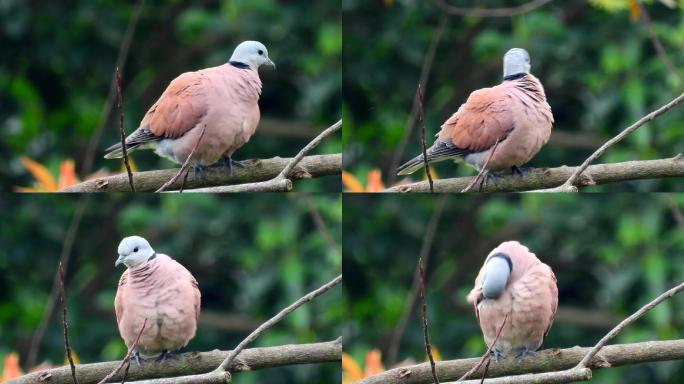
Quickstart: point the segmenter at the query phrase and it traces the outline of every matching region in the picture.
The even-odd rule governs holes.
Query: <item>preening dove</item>
[[[115,298],[115,309],[119,331],[127,347],[131,348],[144,323],[146,324],[137,346],[136,359],[139,363],[141,355],[153,355],[161,352],[160,360],[164,360],[170,352],[184,347],[195,335],[200,309],[200,293],[197,282],[190,272],[180,264],[165,254],[157,254],[144,237],[132,236],[123,239],[118,248],[119,256],[114,266],[125,264],[127,269],[121,276]]]
[[[492,350],[497,362],[499,357],[513,354],[517,357],[523,357],[528,353],[539,349],[553,322],[558,303],[558,293],[555,275],[549,266],[540,261],[528,248],[516,241],[508,241],[501,244],[489,253],[476,279],[474,287],[468,295],[468,302],[474,305],[476,315],[487,346],[491,346],[500,328],[501,333]],[[505,325],[501,328],[505,318]]]
[[[530,73],[530,56],[524,49],[513,48],[504,55],[504,76],[502,84],[489,88],[485,88],[472,92],[465,103],[442,125],[433,145],[427,149],[427,160],[431,163],[451,159],[458,161],[462,160],[479,171],[484,167],[492,149],[496,147],[486,168],[495,171],[510,168],[514,171],[532,159],[549,139],[554,119],[542,85],[538,79]],[[398,168],[398,175],[410,174],[423,167],[423,154],[412,159]]]
[[[275,66],[268,56],[268,51],[262,43],[255,41],[245,41],[236,47],[228,63],[220,66],[185,73],[173,80],[154,105],[149,109],[136,130],[125,139],[128,152],[139,149],[154,149],[156,154],[179,164],[184,163],[199,139],[202,129],[206,126],[204,135],[190,162],[194,167],[211,165],[223,158],[232,169],[232,154],[247,142],[254,133],[260,119],[259,100],[262,84],[258,74],[258,68],[262,65]],[[122,145],[118,143],[106,149],[105,158],[119,158],[123,156]]]

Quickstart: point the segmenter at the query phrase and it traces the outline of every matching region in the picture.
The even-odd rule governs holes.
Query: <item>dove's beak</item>
[[[276,66],[274,62],[269,58],[268,58],[266,63],[265,65],[269,66],[273,69],[275,70],[276,68]]]
[[[115,263],[115,267],[118,267],[119,265],[124,263],[124,258],[126,257],[122,256],[119,256]]]

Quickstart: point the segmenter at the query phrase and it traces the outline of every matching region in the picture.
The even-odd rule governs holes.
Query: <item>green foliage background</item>
[[[482,197],[449,196],[437,230],[426,272],[426,292],[431,341],[445,360],[481,356],[486,349],[471,306],[465,299],[487,254],[501,242],[515,239],[526,245],[556,272],[559,290],[559,312],[543,348],[564,348],[593,345],[616,324],[668,289],[684,281],[684,229],[673,218],[669,195],[597,194],[580,196],[532,194]],[[392,333],[401,316],[412,281],[427,224],[438,199],[432,196],[408,196],[344,195],[343,260],[344,294],[348,315],[346,323],[344,350],[361,363],[367,350],[380,347],[386,360]],[[682,338],[684,334],[684,296],[680,294],[657,307],[620,334],[612,343],[624,343]],[[678,361],[635,365],[594,371],[594,381],[600,383],[679,383],[684,372],[684,362]],[[421,321],[417,306],[409,318],[405,334],[399,346],[398,360],[425,361]],[[674,196],[674,203],[681,209],[684,205],[683,196]]]
[[[287,305],[341,273],[341,253],[339,246],[332,248],[314,225],[307,200],[318,208],[333,241],[341,245],[341,197],[332,195],[304,196],[261,195],[219,196],[139,196],[133,201],[127,195],[91,196],[65,273],[71,344],[83,363],[122,359],[127,349],[118,335],[113,305],[118,280],[124,269],[114,267],[118,243],[125,236],[136,234],[144,236],[158,252],[168,254],[189,269],[198,280],[202,294],[202,312],[197,334],[184,351],[202,351],[233,348],[250,332]],[[33,333],[39,325],[52,283],[65,235],[79,200],[68,197],[16,195],[0,201],[4,219],[0,223],[0,344],[0,357],[13,350],[20,353],[21,362],[25,362]],[[295,311],[260,337],[252,347],[328,341],[339,337],[344,318],[340,287],[336,287]],[[328,383],[340,381],[340,363],[304,365],[244,373],[234,376],[235,383]],[[65,359],[59,305],[45,333],[38,362],[48,360],[60,366]],[[209,314],[217,315],[223,324],[233,329],[224,329],[204,322]]]
[[[681,93],[684,86],[656,55],[643,20],[631,21],[627,0],[565,0],[552,2],[527,14],[508,18],[448,17],[425,90],[426,140],[430,145],[441,124],[454,113],[473,90],[500,84],[503,54],[512,47],[523,47],[531,53],[532,71],[543,83],[556,120],[551,140],[529,164],[533,167],[549,167],[580,164],[593,150],[644,115],[671,100]],[[422,66],[432,38],[443,12],[428,1],[411,0],[383,1],[343,0],[344,47],[343,64],[344,163],[345,169],[363,179],[370,169],[380,168],[387,183],[393,156],[404,134],[404,126],[410,112]],[[678,107],[632,134],[599,159],[600,163],[673,157],[684,150],[684,108]],[[671,10],[658,1],[645,1],[644,5],[650,14],[657,34],[677,69],[684,75],[684,14],[681,10],[684,2],[678,1],[679,8]],[[607,191],[656,191],[684,189],[684,183],[676,180],[630,182],[588,189]],[[437,174],[443,178],[475,174],[471,168],[446,162],[437,165]],[[528,1],[452,1],[448,4],[466,7],[492,8],[522,4]],[[416,128],[401,159],[405,161],[421,151]],[[413,180],[422,178],[424,171],[413,175]]]
[[[146,1],[135,33],[123,74],[123,86],[126,132],[132,132],[148,109],[163,91],[171,80],[182,73],[225,63],[238,43],[245,40],[258,40],[265,43],[278,70],[261,69],[260,74],[264,85],[261,100],[262,122],[253,139],[236,153],[236,159],[283,157],[293,156],[321,130],[338,120],[341,114],[340,108],[342,31],[339,3],[331,1],[240,0]],[[77,170],[82,177],[82,164],[89,141],[95,133],[115,68],[119,48],[131,16],[139,1],[83,0],[67,2],[29,2],[21,0],[7,0],[0,4],[0,125],[0,159],[7,165],[0,170],[0,179],[12,186],[29,184],[31,179],[17,157],[25,155],[48,165],[55,175],[60,160],[75,158]],[[118,140],[118,114],[115,108],[106,125],[104,137],[97,144],[96,162],[93,169],[119,170],[122,162],[103,159],[104,149]],[[140,170],[169,168],[174,165],[146,150],[132,155]],[[330,177],[301,183],[296,187],[302,190],[339,190],[339,178]],[[326,140],[314,153],[340,153],[342,139],[337,135]]]

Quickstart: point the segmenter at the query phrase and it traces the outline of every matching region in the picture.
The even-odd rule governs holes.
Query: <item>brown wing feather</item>
[[[480,152],[491,148],[496,142],[504,139],[513,128],[513,119],[510,110],[510,100],[507,92],[508,84],[503,84],[490,88],[485,88],[472,92],[464,105],[442,125],[442,129],[438,135],[439,139],[445,141],[450,140],[456,147],[473,152]]]
[[[150,132],[157,136],[168,138],[178,138],[197,125],[207,111],[207,105],[203,87],[204,74],[200,71],[184,73],[172,81],[158,100],[148,111],[142,121],[141,126],[149,125]]]

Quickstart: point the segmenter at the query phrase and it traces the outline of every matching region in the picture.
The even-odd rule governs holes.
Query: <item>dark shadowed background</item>
[[[443,122],[452,115],[474,90],[499,84],[502,78],[502,56],[511,47],[525,48],[531,55],[532,73],[542,81],[556,121],[550,141],[528,165],[534,167],[550,167],[578,165],[603,143],[643,116],[672,100],[684,90],[682,79],[684,72],[684,20],[680,1],[677,9],[668,8],[658,1],[640,1],[650,15],[654,30],[679,75],[672,73],[656,54],[643,18],[632,19],[628,1],[596,0],[564,0],[551,2],[527,14],[501,18],[446,16],[442,35],[437,45],[425,89],[426,142],[430,145]],[[371,170],[380,169],[385,186],[392,185],[405,178],[393,178],[393,159],[398,156],[398,166],[420,152],[419,127],[408,137],[405,152],[400,147],[423,65],[444,13],[430,1],[411,0],[395,1],[343,0],[344,48],[343,62],[344,168],[365,183]],[[684,107],[678,107],[641,128],[605,153],[596,163],[668,158],[684,151]],[[674,179],[630,182],[590,188],[590,190],[633,191],[684,190],[684,182]],[[493,8],[523,4],[526,0],[511,1],[495,0],[478,1],[450,0],[446,3],[467,8]],[[435,165],[438,178],[474,175],[474,169],[445,162]],[[411,176],[413,181],[422,180],[425,171],[419,171]]]
[[[285,196],[273,195],[251,196],[139,196],[134,202],[125,195],[89,197],[66,272],[66,286],[71,345],[82,363],[116,360],[124,358],[126,348],[118,333],[113,303],[118,281],[124,269],[114,267],[118,244],[123,237],[135,234],[145,237],[156,251],[170,255],[190,270],[198,281],[202,295],[202,310],[196,336],[183,351],[207,351],[215,349],[231,349],[263,322],[306,293],[319,287],[341,273],[341,198],[337,196]],[[0,356],[17,351],[24,371],[33,335],[41,321],[68,228],[79,202],[76,198],[45,196],[15,196],[0,201],[3,218],[0,226]],[[339,285],[295,311],[260,337],[252,347],[330,341],[340,336],[345,314],[341,301],[341,290]],[[330,383],[340,381],[340,363],[327,363],[272,369],[236,374],[233,380],[239,383]],[[36,363],[64,364],[64,349],[59,304],[46,329]],[[327,229],[319,229],[310,212],[314,206]]]
[[[431,343],[445,360],[482,356],[486,348],[471,305],[466,302],[466,297],[487,254],[502,241],[519,240],[555,271],[559,290],[559,311],[543,348],[568,348],[576,345],[592,346],[616,324],[668,289],[684,281],[684,227],[674,218],[671,204],[684,209],[684,198],[676,196],[673,204],[669,195],[538,195],[475,197],[449,196],[437,228],[426,269],[426,292]],[[429,220],[439,199],[432,196],[346,196],[344,200],[343,250],[344,296],[349,316],[346,324],[344,350],[362,367],[368,351],[379,347],[386,368],[393,363],[387,360],[395,326],[399,323],[416,268],[418,257]],[[684,297],[680,294],[665,302],[628,327],[611,344],[683,338],[684,325]],[[684,361],[632,365],[594,371],[594,381],[607,384],[630,382],[657,383],[679,383],[684,372]],[[406,360],[417,362],[426,361],[419,307],[415,307],[408,320],[394,363]]]
[[[171,80],[183,73],[226,63],[238,43],[245,40],[259,40],[267,46],[270,56],[277,65],[277,70],[262,69],[263,92],[260,102],[262,118],[256,133],[235,155],[236,160],[293,156],[324,128],[338,121],[341,113],[341,21],[339,3],[332,1],[239,0],[161,1],[147,0],[144,5],[130,42],[122,73],[126,132],[131,133]],[[0,4],[0,135],[0,158],[6,165],[0,169],[0,177],[8,188],[33,185],[33,178],[19,158],[25,156],[41,163],[56,177],[63,162],[74,161],[77,175],[82,179],[98,171],[117,172],[121,170],[121,160],[103,160],[104,149],[118,140],[118,114],[115,107],[104,121],[103,109],[127,27],[141,1],[81,0],[66,3],[55,2],[8,0]],[[132,154],[137,170],[172,168],[174,164],[146,150]],[[296,185],[299,190],[340,190],[339,177],[329,177],[319,180],[307,180]],[[312,153],[340,153],[341,135],[333,135]],[[91,150],[95,162],[88,168],[87,159]],[[102,138],[91,143],[101,126]]]

